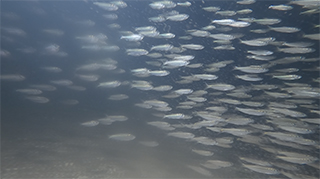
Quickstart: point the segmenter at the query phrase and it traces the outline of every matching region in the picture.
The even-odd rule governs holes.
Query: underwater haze
[[[130,1],[1,1],[1,179],[31,178],[40,179],[153,178],[271,178],[308,178],[315,179],[320,177],[319,158],[320,93],[319,18],[320,1],[303,0],[269,1],[242,0],[236,1],[203,0],[187,1]]]

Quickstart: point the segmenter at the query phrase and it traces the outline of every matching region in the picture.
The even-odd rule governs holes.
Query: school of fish
[[[153,114],[153,119],[143,119],[145,124],[155,130],[160,130],[171,139],[188,143],[194,146],[190,151],[200,156],[198,163],[186,164],[186,168],[190,169],[202,177],[214,177],[215,171],[233,167],[265,177],[276,178],[319,178],[319,137],[320,113],[319,106],[320,92],[319,43],[320,39],[319,24],[306,29],[294,21],[288,22],[281,20],[297,14],[308,22],[311,18],[319,20],[320,3],[316,1],[299,0],[272,4],[268,1],[242,0],[235,2],[228,2],[233,9],[216,6],[214,1],[164,1],[141,2],[147,9],[140,21],[136,22],[137,26],[127,26],[132,19],[129,14],[121,14],[135,5],[134,1],[116,1],[86,2],[91,9],[107,23],[108,30],[99,29],[99,23],[91,19],[84,19],[70,23],[82,29],[82,33],[78,33],[69,39],[78,45],[74,47],[83,54],[91,54],[92,58],[86,61],[80,60],[65,74],[65,66],[41,62],[37,68],[43,73],[50,74],[48,79],[36,84],[32,75],[17,71],[2,70],[0,78],[3,86],[9,83],[22,83],[12,90],[23,100],[27,100],[32,104],[45,105],[53,103],[69,106],[76,106],[87,102],[77,99],[78,95],[104,94],[100,100],[113,104],[125,104],[136,98],[135,94],[143,97],[130,104],[135,110]],[[40,50],[33,47],[17,47],[15,51],[9,51],[4,44],[12,44],[20,38],[28,38],[28,31],[2,23],[2,35],[1,60],[7,64],[14,60],[15,53],[30,54],[38,54],[43,58],[53,58],[59,61],[72,60],[74,51],[70,50],[63,44],[47,42]],[[102,126],[109,127],[130,121],[131,117],[120,113],[108,114],[104,117],[85,120],[75,124],[84,128]],[[108,135],[108,140],[125,143],[135,142],[147,147],[159,147],[161,141],[145,141],[134,133],[113,133]],[[40,34],[57,38],[64,38],[68,35],[64,29],[45,28],[38,29]],[[217,148],[235,152],[228,155],[234,156],[234,162],[215,155]],[[54,97],[52,92],[64,89],[71,97],[62,99]],[[201,9],[202,22],[195,21],[192,9],[195,5]],[[253,148],[264,154],[259,156],[254,153],[240,153]],[[9,18],[9,12],[2,12],[4,18]],[[252,5],[260,7],[256,11]],[[261,14],[257,11],[263,11],[268,13]],[[240,143],[243,148],[236,148]],[[303,172],[307,168],[310,173]],[[258,13],[257,17],[250,15]],[[109,31],[116,35],[107,34]]]

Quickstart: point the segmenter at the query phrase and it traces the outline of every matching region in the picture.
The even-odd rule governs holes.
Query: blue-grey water
[[[1,178],[71,178],[82,179],[107,178],[319,178],[319,100],[320,94],[319,81],[319,1],[261,1],[245,4],[240,1],[144,1],[1,1]],[[151,37],[135,28],[150,26],[156,28],[148,32],[174,34],[172,38]],[[182,55],[190,55],[194,57],[188,64],[175,67],[165,64]],[[253,59],[249,51],[268,50],[272,55],[256,55],[255,58],[273,57],[269,60]],[[230,20],[243,23],[245,27],[240,27],[235,24],[220,24],[213,20]],[[144,49],[148,54],[134,56],[129,54],[130,49]],[[232,39],[228,41],[212,38],[214,34],[229,35]],[[133,41],[125,40],[126,36],[140,33],[142,39]],[[211,86],[217,84],[232,85],[232,89],[219,90]],[[197,50],[181,47],[187,44],[201,45],[203,49]],[[171,20],[175,14],[186,14],[185,20]],[[260,80],[253,81],[240,79],[238,75],[247,75]],[[154,90],[160,85],[170,85],[172,89],[161,91]],[[199,75],[214,75],[217,79],[212,80],[200,79]],[[169,45],[167,50],[152,50],[156,45]],[[157,69],[170,74],[158,76],[151,73]],[[261,20],[280,20],[273,24],[261,24]],[[178,94],[178,89],[188,89],[191,94]],[[213,122],[208,126],[204,125],[196,127],[196,122]],[[151,17],[163,18],[161,22],[152,22]],[[249,67],[252,72],[237,69],[237,67]],[[123,100],[116,96],[116,101],[109,96],[122,94]],[[167,127],[155,126],[153,122],[160,122]],[[208,7],[219,7],[219,10],[204,10]],[[284,27],[284,30],[272,30],[276,27]],[[146,70],[137,74],[134,69]],[[205,152],[214,154],[205,157]],[[199,36],[193,32],[205,33]],[[121,120],[111,120],[115,116]],[[264,32],[256,33],[257,28]],[[250,45],[246,40],[253,40]],[[244,9],[248,12],[238,12]],[[235,133],[240,130],[245,133]]]

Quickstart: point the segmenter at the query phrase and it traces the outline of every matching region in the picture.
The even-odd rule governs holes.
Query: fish
[[[306,114],[305,114],[301,112],[287,109],[282,109],[271,107],[270,109],[278,113],[279,113],[293,117],[306,117]]]
[[[256,165],[242,164],[244,167],[256,172],[265,174],[270,175],[276,175],[281,173],[276,169],[275,168],[262,166]]]
[[[221,98],[217,100],[220,102],[229,104],[238,105],[243,104],[241,102],[237,100],[224,98]]]
[[[241,112],[249,115],[258,116],[262,116],[266,114],[268,112],[264,110],[263,110],[248,108],[244,108],[236,107],[235,109]]]
[[[139,143],[147,147],[156,147],[160,144],[158,142],[154,141],[140,141]]]
[[[152,50],[161,51],[168,51],[172,49],[174,47],[172,45],[168,44],[163,44],[165,45],[160,45],[154,46],[151,48],[151,52]]]
[[[285,68],[283,69],[279,69],[275,70],[275,71],[283,73],[290,73],[297,72],[301,69],[295,68]]]
[[[252,132],[246,129],[236,128],[225,128],[209,127],[205,127],[208,129],[215,132],[220,132],[227,133],[237,136],[241,136],[246,135],[251,133]]]
[[[60,36],[64,35],[64,31],[63,31],[59,29],[43,29],[42,31],[45,33],[56,36]]]
[[[109,136],[109,140],[110,139],[118,141],[131,141],[135,139],[136,137],[134,135],[127,133],[121,133],[119,134],[114,134]]]
[[[33,102],[42,104],[47,103],[50,101],[48,98],[41,96],[29,96],[25,97],[25,98]]]
[[[263,41],[254,39],[255,40],[240,40],[240,43],[250,46],[259,46],[257,47],[262,46],[267,46],[268,44],[268,42],[267,41]]]
[[[220,10],[221,8],[220,7],[210,6],[208,7],[203,7],[202,9],[209,12],[215,12]]]
[[[247,5],[252,4],[256,2],[256,0],[242,0],[235,2],[238,4]]]
[[[155,87],[151,90],[160,91],[170,91],[173,87],[170,85],[162,85],[160,86]]]
[[[303,37],[306,38],[313,40],[320,40],[319,33],[317,34],[304,34]]]
[[[21,81],[25,80],[25,77],[23,75],[17,74],[1,74],[0,77],[1,80],[6,81]]]
[[[164,67],[173,68],[185,66],[186,66],[191,62],[184,60],[169,60],[171,61],[167,61],[163,63],[163,65]]]
[[[175,21],[183,21],[189,18],[189,15],[187,14],[176,14],[178,15],[174,15],[166,17],[166,20]]]
[[[168,114],[163,117],[163,118],[172,119],[182,119],[186,116],[185,115],[181,113],[177,113],[175,114]]]
[[[192,149],[192,152],[196,153],[203,156],[212,156],[214,153],[210,151],[202,150]]]
[[[314,43],[310,42],[286,42],[282,44],[285,46],[297,48],[300,48],[298,47],[302,48],[309,47],[314,45]]]
[[[270,29],[253,29],[251,30],[249,31],[251,32],[259,34],[263,34],[266,33],[270,31]]]
[[[98,80],[100,76],[98,75],[92,75],[94,74],[90,75],[85,75],[78,74],[74,75],[76,76],[80,79],[84,81],[89,81],[90,82],[97,81]]]
[[[188,99],[192,101],[199,102],[203,102],[207,101],[207,99],[202,97],[199,97],[187,96]]]
[[[234,47],[230,45],[223,45],[219,46],[213,47],[213,49],[218,50],[235,50],[235,47]]]
[[[169,135],[167,136],[169,136],[185,139],[192,139],[195,135],[191,133],[185,132],[171,132],[167,134]]]
[[[113,4],[120,8],[126,8],[127,7],[127,3],[124,2],[124,1],[118,0],[120,1],[112,1],[111,4]]]
[[[217,160],[207,160],[204,164],[200,164],[203,166],[209,169],[217,169],[225,167],[230,167],[234,164],[232,163],[227,161]]]
[[[180,6],[188,7],[192,5],[189,1],[185,1],[187,2],[183,2],[179,3],[178,1],[177,5]]]
[[[205,47],[203,45],[197,44],[184,44],[180,46],[183,48],[194,50],[201,50]]]
[[[93,121],[95,120],[81,123],[82,126],[89,127],[93,127],[99,124],[99,121]]]
[[[207,87],[205,88],[208,89],[208,88],[217,90],[222,91],[230,91],[236,88],[234,87],[236,86],[234,86],[230,84],[218,83],[214,84],[209,84],[211,85],[206,84]]]
[[[29,95],[37,95],[42,94],[42,91],[38,89],[24,88],[26,89],[18,89],[16,90],[17,92]]]
[[[49,81],[53,84],[63,86],[71,86],[73,83],[71,80],[63,79],[59,80],[55,80]]]
[[[233,22],[230,24],[228,26],[240,28],[247,27],[251,25],[251,23],[250,22],[236,21],[234,22]]]
[[[123,39],[127,41],[139,41],[143,40],[144,36],[143,36],[139,34],[133,34],[131,35],[125,36],[121,36],[120,39]]]
[[[156,27],[152,26],[141,26],[139,27],[135,27],[134,30],[138,32],[145,31],[155,31],[156,29]]]
[[[192,55],[179,55],[181,56],[177,56],[172,59],[175,60],[181,60],[188,61],[194,59],[194,56]]]
[[[270,70],[261,66],[255,65],[251,65],[249,66],[243,67],[235,66],[234,70],[235,68],[235,70],[239,70],[243,72],[250,73],[264,73],[269,71]]]
[[[224,121],[230,124],[239,125],[247,125],[254,122],[253,120],[249,118],[245,118],[240,116],[233,116],[228,118]]]
[[[93,4],[105,10],[110,11],[114,11],[118,10],[118,7],[116,5],[109,3],[98,2],[94,2]]]
[[[57,73],[62,72],[62,69],[58,67],[42,67],[42,69],[48,72]]]
[[[178,89],[180,90],[175,90],[174,93],[181,95],[186,94],[190,94],[194,91],[191,89]]]
[[[249,55],[245,57],[249,58],[247,59],[252,59],[262,61],[268,61],[272,60],[276,58],[275,56],[268,56],[254,55]]]
[[[236,38],[235,36],[228,34],[210,34],[209,37],[219,40],[232,40]]]
[[[72,86],[68,86],[66,87],[72,90],[79,91],[86,91],[86,88],[82,86],[70,85]]]
[[[244,157],[240,157],[238,158],[242,161],[244,161],[248,163],[257,165],[261,166],[270,167],[273,165],[269,163],[269,162],[261,160],[250,158]]]
[[[236,78],[243,79],[241,80],[248,81],[261,81],[264,79],[260,77],[255,75],[236,75]]]
[[[121,85],[121,82],[116,80],[117,81],[112,81],[98,83],[100,84],[96,87],[99,88],[113,88],[117,87]]]
[[[270,9],[282,11],[292,10],[294,8],[292,6],[288,5],[284,5],[280,4],[282,5],[270,5],[268,8]]]
[[[235,12],[238,14],[249,14],[253,12],[253,10],[251,9],[242,9]]]
[[[127,49],[126,51],[127,55],[135,56],[139,56],[146,55],[149,53],[147,50],[143,49]]]
[[[257,55],[266,56],[271,55],[274,53],[272,51],[264,50],[249,50],[246,52],[253,54],[253,55]]]
[[[169,105],[167,102],[158,100],[147,100],[142,103],[147,104],[152,106],[161,107],[165,107]]]
[[[33,84],[29,86],[32,88],[37,89],[38,89],[42,91],[55,91],[57,88],[51,85],[43,84]]]
[[[114,20],[118,19],[118,16],[116,14],[110,13],[112,14],[104,14],[103,17],[109,20]]]
[[[209,25],[204,27],[200,28],[203,30],[209,31],[215,29],[216,27],[212,25]]]
[[[315,49],[311,48],[307,48],[303,47],[299,48],[291,47],[293,48],[278,48],[279,51],[284,53],[297,54],[302,54],[311,53],[315,51]]]
[[[206,37],[210,35],[210,32],[203,30],[189,30],[190,35],[197,37]]]
[[[165,5],[161,3],[155,2],[151,3],[148,5],[153,9],[158,9],[156,10],[163,9],[165,8]]]
[[[285,126],[282,125],[278,126],[278,127],[286,131],[291,132],[297,133],[300,134],[309,134],[313,133],[313,131],[307,128],[299,127],[289,126]]]
[[[166,76],[170,74],[170,72],[165,70],[160,70],[150,71],[149,69],[148,73],[151,75],[156,76]]]
[[[231,11],[225,10],[227,11],[217,11],[214,13],[222,16],[232,16],[236,15],[236,12],[235,11]]]
[[[204,80],[215,80],[219,78],[215,75],[207,74],[193,74],[193,77]]]
[[[317,160],[318,160],[317,158],[309,156],[308,158],[308,156],[302,157],[286,156],[277,156],[277,158],[278,158],[285,161],[292,163],[299,164],[305,164],[312,163]]]
[[[152,8],[155,9],[171,8],[177,7],[176,6],[177,4],[171,1],[156,1],[158,2],[154,2],[148,5]]]
[[[156,37],[159,38],[170,39],[175,37],[176,35],[172,33],[162,33],[164,34],[160,34]]]
[[[108,99],[111,100],[119,101],[120,100],[128,99],[130,97],[128,95],[124,94],[113,94],[115,95],[110,95]]]
[[[218,20],[214,20],[210,23],[213,23],[221,25],[228,25],[233,23],[234,22],[236,21],[232,19],[216,19]]]
[[[263,25],[272,25],[277,24],[281,22],[281,19],[274,19],[268,18],[264,18],[262,19],[254,19],[253,21],[256,23]]]
[[[282,80],[296,80],[301,79],[302,76],[298,75],[273,75],[272,78],[276,78]]]
[[[166,21],[166,18],[162,16],[158,16],[154,17],[150,17],[149,18],[148,17],[149,21],[154,22],[162,22]]]
[[[202,136],[200,137],[195,137],[190,140],[194,141],[198,142],[197,143],[210,146],[215,145],[218,143],[212,139],[211,139],[207,137]]]

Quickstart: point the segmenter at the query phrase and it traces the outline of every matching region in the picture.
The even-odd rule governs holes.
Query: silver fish
[[[174,15],[166,17],[167,20],[174,21],[183,21],[187,19],[188,19],[189,15],[185,14],[177,14],[179,15]]]
[[[280,174],[280,172],[274,168],[270,167],[268,167],[256,165],[242,164],[244,167],[256,172],[265,174],[270,175],[275,175]]]
[[[121,85],[121,82],[119,81],[107,81],[109,82],[104,82],[100,83],[97,87],[108,88],[113,88],[117,87]]]
[[[171,132],[167,134],[169,135],[167,136],[169,136],[185,139],[192,139],[195,135],[191,133],[185,132]]]
[[[109,136],[109,140],[110,139],[118,141],[130,141],[135,139],[136,137],[134,135],[126,133],[119,133],[121,134],[116,134]]]
[[[275,10],[285,11],[293,9],[293,7],[289,5],[271,5],[267,8]]]

